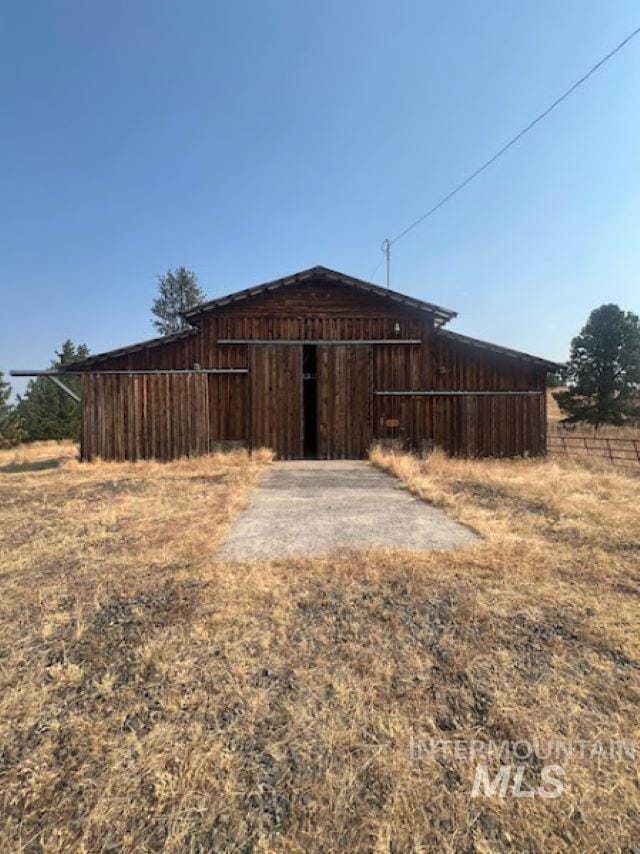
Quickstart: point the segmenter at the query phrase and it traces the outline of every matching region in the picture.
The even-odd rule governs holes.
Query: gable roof
[[[208,301],[183,312],[184,319],[193,325],[179,332],[159,337],[90,356],[83,360],[62,366],[62,371],[87,370],[103,361],[156,347],[198,334],[197,322],[200,316],[209,311],[258,295],[319,277],[350,286],[365,292],[369,292],[426,312],[433,316],[436,327],[440,327],[456,316],[457,312],[400,293],[317,265],[307,270]],[[460,334],[447,329],[437,328],[437,333],[448,340],[498,354],[530,362],[551,370],[557,370],[562,364]]]
[[[455,311],[427,302],[321,266],[316,266],[282,278],[267,282],[205,302],[186,311],[182,315],[186,321],[197,323],[199,317],[207,312],[262,294],[317,278],[332,281],[397,302],[433,315],[435,326],[442,326],[458,314]]]

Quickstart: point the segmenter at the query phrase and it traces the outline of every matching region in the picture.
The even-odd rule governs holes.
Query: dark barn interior
[[[363,458],[372,444],[380,441],[422,453],[438,446],[454,456],[540,455],[546,451],[546,373],[557,366],[548,361],[444,330],[455,312],[318,266],[300,273],[205,303],[184,313],[189,325],[183,332],[95,356],[65,369],[83,373],[81,454],[84,459],[170,459],[230,446],[271,447],[279,458]]]

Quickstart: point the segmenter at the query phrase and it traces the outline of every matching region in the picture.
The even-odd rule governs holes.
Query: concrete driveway
[[[218,559],[240,562],[295,556],[324,555],[338,550],[381,547],[417,550],[462,548],[478,540],[470,530],[449,518],[445,512],[414,497],[395,479],[364,461],[312,461],[277,462],[271,467],[254,492],[249,506],[236,517],[217,554]]]

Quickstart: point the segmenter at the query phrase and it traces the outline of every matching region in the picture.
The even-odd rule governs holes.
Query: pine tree
[[[25,395],[18,398],[17,410],[27,441],[46,440],[51,439],[60,440],[64,439],[79,440],[80,426],[80,406],[46,377],[39,377],[29,382]],[[76,346],[68,339],[57,352],[51,364],[52,369],[87,358],[90,352],[85,345]],[[64,383],[79,395],[80,392],[80,379],[71,375],[64,378]]]
[[[603,424],[622,425],[627,419],[640,415],[640,320],[634,313],[622,311],[616,304],[606,304],[594,310],[579,335],[572,340],[571,355],[567,370],[569,389],[555,395],[561,409],[566,415],[564,421],[569,423],[586,422],[597,428]]]
[[[16,444],[21,440],[22,434],[20,423],[15,407],[10,403],[11,387],[9,383],[4,380],[4,374],[0,370],[0,448],[7,448]]]
[[[173,271],[169,270],[163,275],[158,277],[158,283],[159,295],[153,303],[152,312],[157,318],[153,322],[155,326],[162,335],[178,332],[188,326],[181,316],[182,312],[206,300],[205,294],[199,286],[195,274],[184,267],[180,267]]]

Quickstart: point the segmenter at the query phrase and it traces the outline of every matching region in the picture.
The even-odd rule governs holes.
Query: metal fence
[[[622,438],[597,437],[582,435],[569,435],[550,433],[547,440],[548,453],[565,456],[580,457],[588,456],[602,458],[616,465],[640,466],[640,439]]]

